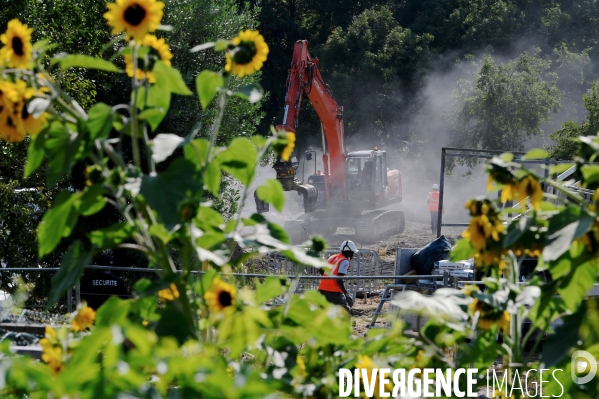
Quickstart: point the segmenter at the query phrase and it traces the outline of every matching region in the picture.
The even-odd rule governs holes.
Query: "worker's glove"
[[[347,303],[350,308],[353,307],[354,303],[354,301],[351,296],[347,295],[346,298]]]

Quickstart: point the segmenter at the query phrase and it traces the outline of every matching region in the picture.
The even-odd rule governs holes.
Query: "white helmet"
[[[349,240],[345,240],[347,241],[342,242],[339,249],[340,249],[341,252],[346,251],[350,251],[355,253],[359,251],[358,250],[354,242]]]
[[[437,184],[433,184],[432,189],[435,190],[439,190],[439,186]]]

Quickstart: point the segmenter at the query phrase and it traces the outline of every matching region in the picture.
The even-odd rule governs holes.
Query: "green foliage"
[[[579,145],[576,139],[581,136],[596,135],[599,131],[599,97],[597,89],[597,81],[592,83],[591,89],[583,96],[584,105],[588,113],[585,121],[579,124],[572,121],[565,122],[560,129],[557,130],[550,135],[551,139],[555,140],[556,144],[548,147],[551,158],[562,160],[572,160],[578,149]]]
[[[433,38],[430,34],[419,35],[399,25],[388,7],[377,7],[365,11],[356,18],[346,30],[339,28],[334,30],[319,54],[322,59],[322,68],[330,77],[329,83],[334,90],[334,94],[338,103],[343,105],[346,112],[345,117],[348,131],[366,131],[375,133],[370,139],[376,138],[384,143],[394,143],[411,139],[409,135],[397,135],[396,126],[413,108],[413,102],[403,95],[402,91],[415,89],[422,81],[418,75],[422,66],[421,62],[429,54],[429,44]],[[370,93],[366,98],[364,92]]]
[[[541,134],[541,123],[548,120],[551,112],[556,111],[559,104],[559,91],[555,84],[554,76],[549,73],[551,62],[541,59],[537,53],[523,53],[515,60],[499,65],[490,57],[486,57],[473,80],[462,80],[455,94],[456,99],[460,105],[455,118],[455,135],[452,142],[454,147],[500,150],[512,149],[517,150],[523,149],[525,139]]]
[[[373,367],[454,369],[470,363],[483,370],[493,365],[500,355],[506,370],[523,372],[530,361],[523,349],[533,341],[533,333],[550,335],[543,360],[551,368],[569,371],[569,358],[576,349],[599,355],[597,303],[583,299],[598,278],[599,224],[596,207],[549,178],[544,182],[566,196],[542,202],[539,176],[516,163],[512,155],[490,160],[488,171],[492,180],[513,198],[530,202],[529,211],[504,223],[489,224],[513,210],[500,211],[499,201],[477,200],[468,204],[473,218],[466,237],[456,247],[451,258],[459,260],[472,256],[485,275],[485,289],[439,290],[431,298],[409,291],[393,301],[403,312],[428,317],[428,321],[408,332],[402,320],[392,320],[389,330],[369,333],[367,337],[351,337],[351,325],[344,311],[315,291],[293,296],[297,282],[272,277],[252,288],[226,272],[239,266],[247,257],[233,257],[231,246],[263,252],[274,250],[303,265],[324,267],[317,255],[325,243],[314,238],[310,251],[290,245],[285,230],[258,214],[230,219],[212,201],[232,202],[223,187],[238,186],[245,200],[259,162],[279,137],[251,138],[256,119],[239,123],[247,115],[259,116],[251,102],[262,93],[252,76],[240,81],[222,72],[199,73],[188,64],[182,73],[161,63],[155,64],[156,84],[135,78],[117,104],[92,101],[84,108],[59,89],[59,79],[47,95],[37,96],[52,103],[49,126],[26,146],[2,144],[0,202],[10,210],[0,226],[0,246],[15,245],[15,217],[32,221],[31,201],[48,204],[38,228],[39,256],[60,256],[67,245],[49,300],[55,303],[75,282],[97,249],[132,247],[158,272],[157,281],[138,281],[133,299],[111,299],[97,313],[96,325],[87,334],[66,328],[46,332],[43,363],[12,355],[7,345],[0,348],[0,395],[8,397],[55,397],[112,398],[121,396],[163,398],[184,397],[228,398],[338,396],[337,370],[371,362]],[[516,140],[523,134],[534,135],[558,99],[555,83],[547,80],[550,62],[526,53],[515,61],[500,65],[487,58],[471,87],[464,89],[460,121],[474,126],[478,134],[464,137],[481,148]],[[433,38],[400,26],[396,10],[414,3],[404,2],[399,6],[362,9],[355,20],[334,17],[340,25],[328,51],[337,43],[344,56],[331,63],[378,75],[375,94],[392,94],[395,81],[407,87]],[[493,5],[478,1],[451,3],[467,9],[465,37],[480,29],[488,40],[499,20],[515,19],[510,30],[520,27],[514,3],[504,1]],[[576,162],[581,188],[599,190],[599,169],[590,164],[599,156],[599,139],[581,136]],[[170,18],[182,25],[200,23],[189,17],[215,12],[214,22],[232,21],[233,2],[197,4],[183,1]],[[192,56],[216,62],[203,70],[222,70],[222,52],[230,49],[215,37]],[[279,209],[283,206],[280,185],[268,180],[258,191],[259,196]],[[538,276],[520,276],[518,263],[525,254],[540,258],[534,271],[551,275],[548,284]],[[570,397],[597,397],[597,382],[581,387],[567,381],[563,386]],[[90,164],[89,185],[65,185],[65,179],[84,163]],[[79,223],[104,211],[108,203],[120,217],[102,225]],[[18,191],[19,182],[42,187],[45,179],[62,192]],[[195,86],[204,115],[211,123],[197,127],[199,106],[192,101],[190,86]],[[379,126],[381,138],[388,134],[378,119],[384,111],[381,104],[367,126]],[[180,54],[195,45],[184,30]],[[551,322],[565,314],[564,327],[552,332]],[[331,26],[315,16],[302,26]],[[558,395],[562,386],[546,385],[545,395]],[[366,82],[356,79],[347,90],[357,92]],[[548,154],[534,149],[526,158],[543,158]],[[82,307],[72,315],[74,326],[85,313]],[[316,3],[284,2],[290,12],[294,6]],[[30,76],[5,72],[31,83]],[[524,334],[525,319],[532,320],[532,328]],[[43,176],[44,157],[48,158],[48,176]],[[38,69],[44,70],[44,59],[36,59]],[[498,133],[495,144],[489,132]],[[25,169],[28,177],[18,180]]]

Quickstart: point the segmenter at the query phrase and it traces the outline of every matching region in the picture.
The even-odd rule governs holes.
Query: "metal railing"
[[[378,252],[373,250],[361,249],[350,262],[350,267],[346,277],[357,277],[352,279],[347,279],[346,289],[352,296],[355,300],[357,292],[371,292],[378,288],[377,280],[376,276],[381,273],[381,267]],[[296,292],[303,292],[307,290],[316,290],[322,277],[318,268],[302,265],[295,264],[283,255],[277,252],[270,252],[268,255],[268,271],[274,275],[292,277],[300,276],[300,282]],[[327,259],[331,256],[340,252],[333,250],[325,250],[322,255],[323,259]],[[393,276],[385,276],[384,279],[391,279]]]

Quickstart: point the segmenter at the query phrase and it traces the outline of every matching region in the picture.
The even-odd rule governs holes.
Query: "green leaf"
[[[75,206],[80,215],[89,216],[94,214],[100,211],[105,206],[106,202],[104,195],[104,188],[100,185],[94,185],[87,188],[77,198],[75,202]]]
[[[599,165],[583,165],[579,168],[584,178],[585,183],[587,186],[593,184],[595,184],[599,182]]]
[[[152,158],[157,164],[167,159],[176,149],[179,145],[184,139],[174,134],[158,134],[152,142]]]
[[[221,228],[224,224],[224,220],[221,213],[209,207],[205,206],[201,206],[195,219],[195,224],[203,230],[206,231],[210,230],[221,231]]]
[[[545,159],[549,157],[549,155],[546,151],[542,149],[537,148],[529,151],[525,154],[524,159],[526,160]]]
[[[116,223],[109,227],[97,230],[90,233],[90,241],[96,246],[100,248],[107,248],[114,247],[129,238],[133,237],[133,229],[129,223],[124,222],[120,223]]]
[[[76,150],[75,145],[70,134],[60,122],[55,121],[50,124],[44,145],[48,155],[49,160],[47,174],[47,184],[52,187],[61,177],[69,172],[73,161]]]
[[[32,175],[39,167],[42,163],[44,159],[45,153],[44,142],[45,144],[45,131],[47,128],[39,134],[31,137],[31,141],[28,148],[28,152],[27,161],[24,172],[24,177],[26,178]]]
[[[549,168],[549,173],[552,174],[558,174],[558,175],[566,171],[576,165],[573,163],[563,163],[565,164],[560,164],[554,165]]]
[[[100,70],[108,72],[120,72],[120,70],[112,63],[108,61],[90,56],[86,55],[77,54],[75,55],[67,55],[63,57],[55,57],[53,62],[59,62],[62,69],[67,69],[73,67],[78,67],[83,68]]]
[[[172,236],[166,228],[161,224],[153,224],[148,230],[150,234],[151,235],[161,240],[164,244],[168,244],[172,238]]]
[[[150,108],[140,114],[149,123],[154,131],[160,124],[166,115],[170,107],[171,93],[168,89],[152,84],[146,94],[146,87],[143,86],[138,88],[136,92],[136,102],[138,107],[142,109]]]
[[[565,358],[569,357],[568,354],[572,347],[575,347],[579,337],[580,328],[588,310],[583,306],[577,313],[566,315],[562,318],[563,323],[557,327],[555,333],[548,336],[543,345],[543,361],[548,367],[552,367],[556,365]]]
[[[232,94],[244,99],[250,102],[250,103],[254,103],[262,99],[264,92],[261,86],[257,84],[252,84],[241,87]]]
[[[143,196],[148,204],[157,212],[167,229],[171,229],[181,221],[178,205],[182,202],[192,198],[202,190],[201,181],[196,173],[195,166],[187,160],[183,159],[176,159],[171,164],[166,171],[157,174],[153,176],[143,175],[140,192]]]
[[[183,95],[191,95],[192,93],[186,85],[179,71],[169,66],[162,61],[158,60],[154,65],[153,72],[156,78],[156,82],[155,86],[157,86],[172,93]]]
[[[51,209],[47,211],[38,227],[37,233],[39,248],[39,257],[41,258],[45,255],[51,253],[63,237],[69,234],[76,220],[76,215],[75,202],[78,195],[73,195],[67,191],[63,191],[57,197]]]
[[[206,139],[200,138],[199,139],[195,139],[188,143],[184,147],[184,153],[185,159],[187,159],[194,163],[199,169],[203,168],[206,163],[208,159],[208,153],[209,143]]]
[[[466,260],[472,258],[475,252],[469,240],[464,239],[460,239],[452,250],[450,254],[450,259],[453,261],[459,261]]]
[[[103,103],[96,103],[88,112],[88,116],[87,127],[90,133],[90,136],[92,140],[109,137],[113,122],[114,122],[115,118],[111,107]]]
[[[284,243],[288,244],[292,243],[291,242],[287,233],[285,229],[279,225],[275,223],[267,222],[267,226],[271,236],[276,239]]]
[[[507,233],[503,246],[505,248],[509,248],[519,240],[529,229],[533,225],[534,219],[525,216],[520,218],[517,222],[513,222],[508,226]]]
[[[223,77],[219,74],[211,71],[205,70],[198,75],[196,79],[196,87],[202,108],[206,109],[216,94],[219,88],[222,88],[224,85],[224,81]]]
[[[144,111],[137,116],[141,120],[146,120],[150,126],[153,132],[155,131],[159,125],[166,115],[166,111],[162,108],[151,108]]]
[[[259,305],[275,297],[280,295],[284,293],[283,287],[281,284],[281,279],[278,277],[267,277],[263,284],[256,284],[256,303]]]
[[[195,333],[193,329],[190,325],[185,315],[180,308],[169,302],[165,308],[161,310],[161,316],[155,328],[155,331],[158,336],[162,337],[166,336],[175,337],[181,345],[189,339],[195,336]]]
[[[204,171],[204,182],[207,188],[211,193],[217,197],[219,196],[221,180],[221,171],[219,163],[214,160],[206,165],[206,169]]]
[[[567,307],[571,311],[575,311],[580,305],[580,304],[588,292],[594,285],[597,275],[599,272],[599,262],[595,259],[584,263],[573,268],[573,270],[563,281],[558,288],[558,292],[563,299]]]
[[[230,43],[230,41],[228,40],[220,39],[216,41],[215,46],[215,51],[219,51],[218,52],[222,51],[227,50]]]
[[[268,203],[273,205],[279,212],[282,212],[284,206],[285,200],[284,191],[279,181],[275,179],[267,179],[262,185],[257,188],[256,193],[259,198]]]
[[[249,186],[253,180],[258,154],[254,144],[249,139],[237,137],[231,142],[228,148],[217,155],[216,158],[221,165],[222,169],[233,176],[243,184]]]
[[[52,277],[52,287],[50,292],[47,306],[48,308],[55,304],[63,296],[67,289],[72,288],[79,279],[85,269],[85,267],[91,263],[92,256],[91,252],[84,251],[81,241],[76,241],[71,244],[62,259],[59,271]]]
[[[131,301],[123,300],[116,296],[112,296],[97,310],[96,327],[109,327],[115,324],[121,324],[127,321],[127,316],[131,307]]]
[[[557,259],[569,249],[573,240],[578,238],[590,228],[594,220],[592,216],[582,209],[574,206],[567,206],[564,210],[549,218],[549,223],[546,242],[543,254],[545,261],[549,262]]]
[[[254,135],[253,137],[252,135],[252,140],[256,146],[260,149],[262,149],[266,143],[267,139],[263,137],[258,135]]]

